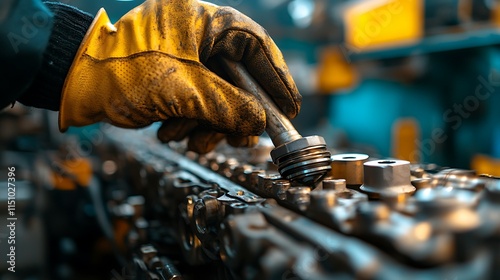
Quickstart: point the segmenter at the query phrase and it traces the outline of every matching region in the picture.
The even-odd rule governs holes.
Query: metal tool
[[[266,113],[266,130],[276,148],[271,151],[271,156],[274,163],[278,166],[278,170],[282,177],[294,182],[305,185],[314,185],[326,175],[331,169],[331,155],[326,147],[326,143],[323,137],[319,136],[312,136],[304,137],[299,134],[290,121],[263,89],[240,63],[224,59],[223,63],[227,73],[235,84],[239,87],[253,94],[261,103],[265,109]]]

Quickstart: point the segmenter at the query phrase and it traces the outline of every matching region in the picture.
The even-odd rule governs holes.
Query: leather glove
[[[234,9],[192,0],[149,0],[129,12],[113,25],[103,9],[98,12],[81,45],[64,84],[59,119],[60,130],[64,131],[70,126],[81,126],[103,121],[122,127],[131,128],[143,127],[157,121],[165,121],[157,135],[162,141],[178,140],[189,136],[188,148],[201,153],[210,151],[225,134],[230,135],[228,142],[239,147],[255,144],[255,137],[265,130],[265,112],[257,100],[247,92],[232,85],[224,79],[224,73],[217,63],[222,57],[243,63],[254,78],[259,82],[288,117],[293,118],[299,112],[301,99],[280,51],[262,27]]]

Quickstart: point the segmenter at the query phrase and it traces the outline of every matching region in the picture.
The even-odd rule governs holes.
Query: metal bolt
[[[421,189],[416,192],[413,198],[419,210],[418,214],[422,216],[430,216],[443,215],[459,208],[471,208],[476,202],[477,197],[473,194],[475,193],[468,190],[438,187],[436,188],[431,188]]]
[[[363,184],[364,180],[364,173],[363,164],[368,160],[369,156],[365,154],[339,154],[332,156],[332,161],[331,165],[332,169],[331,174],[332,178],[337,179],[345,179],[347,185],[359,185]]]
[[[417,178],[423,178],[425,174],[425,170],[419,165],[411,165],[410,172],[411,172],[411,176],[413,176]]]
[[[248,205],[240,202],[235,202],[230,204],[225,207],[228,214],[240,214],[245,212],[248,207]]]
[[[163,279],[168,280],[181,280],[183,279],[182,275],[174,265],[171,260],[167,259],[168,258],[162,256],[161,261],[163,265],[161,272],[160,272],[163,277]]]
[[[272,191],[274,195],[274,197],[278,198],[280,200],[285,200],[286,198],[286,192],[290,187],[291,185],[289,181],[287,180],[277,180],[272,182]]]
[[[359,188],[363,191],[367,193],[370,198],[380,198],[381,193],[385,192],[389,192],[409,194],[413,193],[417,189],[411,184],[410,165],[409,161],[399,160],[376,160],[364,163],[364,184]]]
[[[314,191],[310,193],[310,210],[314,210],[322,212],[322,211],[326,211],[330,209],[336,205],[336,198],[337,198],[335,190],[321,190],[319,191]]]
[[[344,179],[328,179],[328,178],[323,180],[323,189],[326,190],[345,191],[347,191],[346,184],[346,180]]]
[[[199,233],[203,235],[208,232],[208,227],[212,225],[217,222],[220,216],[220,202],[215,197],[207,195],[197,201],[194,206],[194,216],[195,220],[196,228]]]
[[[273,182],[281,179],[281,177],[279,174],[265,173],[261,173],[259,174],[258,175],[258,189],[266,196],[273,196],[272,187]]]
[[[428,188],[432,187],[432,179],[430,178],[418,178],[411,181],[411,182],[414,187],[416,187],[417,190],[421,189]]]
[[[259,169],[254,169],[247,173],[246,172],[247,178],[247,185],[251,188],[258,188],[259,182],[259,175],[261,174],[265,174],[266,172],[265,170]]]
[[[142,259],[145,263],[149,263],[150,260],[157,256],[157,250],[151,245],[144,245],[140,247],[140,252]]]
[[[476,176],[475,170],[451,169],[445,169],[436,174],[432,178],[432,186],[449,187],[472,190],[476,191],[480,191],[484,189],[484,182]]]
[[[219,171],[221,166],[226,160],[226,159],[223,155],[219,154],[218,153],[215,157],[208,160],[208,167],[213,171],[217,172]]]
[[[233,171],[239,164],[238,160],[234,158],[228,158],[226,161],[220,164],[219,174],[220,174],[226,177],[226,178],[230,178],[233,173]]]
[[[242,185],[247,185],[249,179],[248,172],[249,174],[252,170],[252,166],[244,164],[235,167],[230,178],[231,181],[236,182]]]
[[[383,192],[379,195],[381,196],[381,200],[387,204],[391,209],[399,209],[397,210],[403,209],[406,204],[410,194],[406,193],[387,192]]]
[[[310,201],[310,188],[308,187],[292,187],[294,188],[289,188],[286,192],[286,198],[289,202],[298,206],[300,210],[305,210]]]
[[[385,221],[389,219],[390,215],[390,210],[388,206],[381,203],[372,202],[368,203],[361,203],[356,210],[359,218],[360,217],[363,222],[368,223],[363,226],[367,226],[367,224],[372,224],[378,221]]]
[[[185,200],[186,206],[186,210],[187,218],[190,220],[194,219],[193,218],[194,212],[194,207],[195,203],[198,199],[199,198],[195,195],[188,195]]]

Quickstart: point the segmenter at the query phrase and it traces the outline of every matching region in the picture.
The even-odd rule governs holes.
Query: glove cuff
[[[18,101],[26,105],[41,108],[58,111],[60,106],[61,94],[64,82],[74,58],[87,31],[93,20],[93,16],[82,11],[76,8],[62,3],[50,2],[43,3],[51,10],[54,15],[54,23],[48,46],[45,51],[43,57],[42,66],[36,78],[29,88]]]

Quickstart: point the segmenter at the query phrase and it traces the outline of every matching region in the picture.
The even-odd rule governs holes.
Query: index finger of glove
[[[208,29],[201,46],[201,55],[202,62],[208,65],[214,65],[213,61],[221,57],[225,57],[234,61],[239,61],[243,63],[250,73],[259,83],[289,118],[295,117],[300,110],[301,102],[301,96],[298,91],[280,50],[262,27],[246,16],[231,8],[227,7],[221,7],[212,15],[211,24],[206,28]]]

